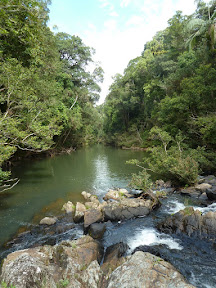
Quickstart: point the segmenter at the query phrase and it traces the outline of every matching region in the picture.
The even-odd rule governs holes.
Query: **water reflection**
[[[19,184],[10,190],[0,196],[0,245],[10,238],[24,223],[32,223],[33,219],[38,219],[45,214],[50,214],[53,212],[58,212],[63,203],[69,200],[73,202],[82,201],[82,197],[80,193],[84,190],[96,194],[102,198],[109,188],[118,187],[126,187],[128,183],[131,173],[137,171],[136,167],[125,164],[126,160],[133,158],[137,158],[141,159],[143,156],[143,152],[133,151],[128,151],[97,145],[97,146],[81,149],[76,152],[69,155],[61,155],[57,157],[31,162],[25,162],[14,169],[13,176],[20,179]]]

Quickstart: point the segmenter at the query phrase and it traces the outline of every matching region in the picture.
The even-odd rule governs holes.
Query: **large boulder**
[[[210,240],[216,240],[216,212],[209,212],[203,215],[201,213],[199,210],[195,210],[191,207],[188,207],[183,210],[181,210],[173,215],[170,216],[159,224],[158,227],[159,230],[166,233],[174,233],[178,234],[181,233],[185,234],[189,236],[195,236],[201,238],[207,238]]]
[[[104,223],[94,223],[92,224],[91,224],[88,232],[90,236],[94,239],[101,239],[103,237],[104,233],[106,230],[106,224]]]
[[[164,288],[196,288],[192,285],[188,284],[184,278],[172,265],[165,261],[160,258],[148,253],[144,253],[139,251],[131,256],[127,257],[127,261],[120,266],[112,272],[110,276],[108,281],[107,288],[119,287],[124,288],[134,288],[138,287],[147,288],[157,287]]]
[[[89,236],[85,236],[75,241],[65,241],[58,245],[54,246],[45,246],[19,251],[9,254],[3,262],[0,280],[8,286],[14,285],[17,288],[40,288],[44,287],[49,288],[65,287],[72,288],[106,288],[121,287],[125,288],[136,287],[149,287],[192,288],[193,286],[188,284],[180,273],[170,264],[160,258],[148,253],[138,252],[131,256],[126,257],[122,257],[128,247],[126,244],[121,243],[113,245],[107,249],[104,259],[104,263],[101,269],[99,264],[102,258],[102,249],[99,243]]]
[[[206,194],[209,200],[214,201],[216,200],[216,186],[214,186],[210,189],[207,189]]]
[[[130,219],[135,217],[144,216],[148,215],[152,210],[160,206],[160,203],[158,199],[153,193],[149,192],[144,192],[136,196],[136,198],[124,198],[118,201],[107,202],[107,206],[106,204],[103,209],[104,215],[105,220],[118,221],[116,220]]]
[[[100,209],[90,209],[86,211],[85,210],[84,217],[84,229],[87,229],[91,224],[103,221],[103,214]]]
[[[67,287],[73,288],[92,287],[98,288],[98,284],[102,275],[98,262],[101,261],[103,252],[99,243],[93,240],[90,236],[86,236],[74,241],[67,241],[55,246],[44,246],[20,251],[9,254],[3,263],[2,268],[1,281],[5,282],[8,286],[13,285],[17,288],[41,288],[43,287],[50,288],[65,287],[60,285],[62,284],[64,279],[67,280]]]

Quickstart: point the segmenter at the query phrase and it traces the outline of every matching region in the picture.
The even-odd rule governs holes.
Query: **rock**
[[[216,240],[216,212],[209,212],[203,215],[201,214],[199,210],[195,210],[191,207],[188,207],[183,210],[181,210],[177,213],[171,216],[170,216],[158,225],[158,229],[163,232],[168,233],[174,233],[178,234],[181,233],[185,234],[189,236],[193,236],[201,238],[207,238],[210,240]]]
[[[205,183],[210,183],[208,184],[215,185],[216,187],[216,177],[213,175],[207,175],[209,176],[205,176],[204,179]]]
[[[110,246],[106,249],[103,263],[101,268],[106,276],[106,279],[108,279],[110,275],[117,267],[125,262],[125,258],[122,257],[127,251],[129,248],[130,247],[126,244],[122,242],[115,244]]]
[[[106,229],[106,224],[104,223],[94,223],[90,225],[89,231],[89,235],[94,239],[100,239],[102,238],[104,233]]]
[[[103,210],[105,220],[118,221],[116,220],[130,219],[135,217],[144,216],[148,215],[152,210],[160,206],[160,203],[158,199],[153,193],[147,192],[143,192],[137,195],[136,194],[136,198],[124,198],[118,201],[112,202],[107,202],[107,203],[102,210]]]
[[[84,227],[85,229],[88,228],[91,224],[103,221],[103,215],[101,211],[102,210],[96,209],[88,209],[90,210],[86,210],[84,214]]]
[[[130,247],[126,244],[122,242],[119,243],[115,244],[114,244],[108,247],[105,252],[103,264],[110,263],[108,264],[116,263],[119,259],[120,258],[126,253],[129,248]]]
[[[85,205],[79,202],[77,202],[76,207],[74,218],[74,221],[77,223],[83,221],[84,217],[84,212],[85,214],[86,209]]]
[[[103,199],[107,201],[108,200],[112,199],[113,200],[117,200],[117,201],[121,200],[126,197],[131,197],[132,195],[128,193],[129,192],[125,189],[121,189],[115,190],[110,189],[107,193],[103,198]]]
[[[85,200],[91,202],[93,202],[99,205],[100,203],[97,196],[95,195],[93,195],[84,191],[81,193]]]
[[[83,205],[85,205],[86,209],[91,209],[92,208],[97,209],[99,206],[99,204],[95,202],[87,202]]]
[[[135,250],[131,253],[133,254],[137,252],[138,251],[147,252],[154,255],[159,257],[166,261],[167,261],[166,256],[162,253],[164,252],[162,251],[167,249],[167,246],[164,244],[161,244],[152,246],[146,245],[142,245],[135,248]]]
[[[213,186],[212,189],[207,189],[206,194],[209,200],[214,201],[216,200],[216,186]]]
[[[46,266],[37,249],[31,249],[31,251],[25,250],[27,251],[20,251],[9,254],[5,261],[4,259],[2,269],[2,273],[1,277],[2,281],[6,283],[8,286],[13,285],[17,288],[25,288],[30,287],[35,288],[39,287],[40,284],[44,283],[49,283],[49,287],[56,287],[55,282],[52,275],[52,271],[49,270],[50,268]]]
[[[75,208],[74,204],[70,201],[69,201],[63,205],[62,210],[64,210],[67,214],[74,213]]]
[[[157,257],[148,253],[138,252],[125,258],[121,256],[126,252],[128,247],[125,243],[120,243],[113,245],[107,249],[102,269],[99,264],[102,258],[102,248],[100,244],[89,236],[85,236],[75,241],[65,241],[53,247],[47,245],[45,246],[10,253],[3,262],[1,275],[0,279],[8,286],[14,285],[17,288],[40,288],[44,287],[49,288],[65,287],[72,288],[102,288],[121,287],[125,288],[136,287],[149,287],[192,288],[193,286],[188,284],[183,277],[172,265]]]
[[[211,185],[207,183],[201,183],[203,184],[199,184],[195,186],[195,189],[201,192],[202,193],[203,193],[212,188],[212,185]]]
[[[184,278],[172,265],[165,261],[160,258],[148,253],[144,253],[139,251],[131,256],[127,257],[127,261],[120,266],[112,272],[110,276],[108,281],[107,288],[119,287],[124,288],[134,288],[138,287],[147,288],[157,287],[164,288],[196,288],[192,285],[188,284]]]
[[[194,187],[187,187],[189,188],[180,189],[180,193],[185,196],[189,196],[193,198],[199,198],[202,192]]]
[[[80,273],[77,278],[79,279],[80,283],[84,284],[86,286],[83,287],[95,288],[97,288],[101,287],[100,284],[101,279],[103,275],[103,273],[97,261],[96,260],[92,262],[91,263],[86,269],[85,268],[82,274]],[[81,288],[84,286],[80,286],[80,288]],[[70,287],[72,288],[74,286]]]
[[[92,194],[89,193],[85,191],[84,191],[80,194],[83,196],[85,200],[90,201],[90,199],[92,195]]]
[[[57,218],[53,217],[46,217],[44,218],[40,221],[41,226],[42,225],[52,225],[56,223],[57,222]]]
[[[156,180],[154,187],[156,190],[159,189],[164,189],[171,188],[172,187],[171,182],[171,181],[164,182],[164,181],[160,179],[161,180]]]
[[[13,285],[17,288],[40,288],[44,287],[49,288],[66,287],[61,284],[63,279],[68,279],[67,287],[74,288],[89,287],[98,287],[102,273],[98,261],[100,262],[102,258],[102,250],[100,244],[89,236],[85,236],[75,241],[66,241],[53,247],[49,246],[40,247],[19,251],[9,254],[3,262],[2,268],[1,281],[5,282],[8,286]]]
[[[199,200],[203,201],[204,204],[208,199],[207,194],[206,193],[202,193],[199,198]]]
[[[58,225],[57,225],[55,230],[57,234],[61,234],[66,232],[67,231],[71,230],[71,229],[75,228],[75,225],[72,223],[66,223],[68,224],[63,223]]]
[[[140,216],[145,216],[149,214],[150,212],[150,205],[146,201],[139,199],[126,199],[119,202],[112,202],[105,206],[103,210],[104,214],[104,217],[106,221],[110,220],[112,221],[116,221],[125,219],[129,219]]]

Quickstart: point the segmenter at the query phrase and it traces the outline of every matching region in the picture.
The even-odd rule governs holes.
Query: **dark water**
[[[125,163],[128,159],[135,158],[142,159],[146,153],[139,151],[128,151],[98,145],[90,148],[82,149],[70,155],[62,155],[54,158],[32,163],[24,163],[13,173],[20,178],[20,183],[13,189],[4,194],[0,194],[0,240],[2,244],[9,239],[20,227],[31,225],[31,233],[24,234],[10,247],[1,246],[0,257],[6,256],[9,252],[47,243],[54,244],[67,239],[75,239],[83,234],[82,225],[75,225],[75,227],[54,233],[49,230],[44,232],[36,225],[44,216],[62,213],[60,209],[67,200],[75,202],[83,200],[80,194],[83,190],[97,194],[101,200],[108,189],[117,187],[126,188],[132,173],[139,171],[134,167]],[[187,237],[178,237],[174,235],[167,235],[157,231],[156,224],[167,216],[185,208],[188,203],[197,208],[203,213],[210,211],[216,211],[216,204],[205,207],[199,207],[199,203],[189,201],[176,193],[163,200],[161,208],[154,212],[150,216],[131,220],[108,224],[103,240],[104,248],[121,241],[126,242],[130,248],[129,254],[137,247],[141,245],[158,246],[164,258],[171,263],[195,286],[201,288],[216,288],[216,244],[211,242]]]

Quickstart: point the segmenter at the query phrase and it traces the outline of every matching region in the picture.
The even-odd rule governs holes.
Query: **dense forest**
[[[0,167],[5,166],[12,157],[34,153],[64,149],[92,143],[103,136],[105,144],[123,147],[142,147],[151,152],[144,169],[133,180],[139,188],[147,187],[150,180],[148,170],[155,172],[163,177],[182,184],[190,184],[196,181],[198,173],[210,173],[216,170],[216,36],[216,1],[212,1],[208,4],[201,0],[197,1],[197,9],[193,15],[185,16],[179,11],[168,21],[168,27],[155,35],[151,41],[145,44],[142,54],[128,63],[123,75],[117,74],[110,88],[109,93],[103,105],[95,107],[100,91],[99,83],[103,81],[103,69],[95,64],[95,70],[88,72],[94,49],[86,46],[78,36],[72,36],[62,32],[54,33],[48,27],[49,1],[41,0],[0,0],[0,132]],[[0,185],[11,174],[0,168],[0,181]],[[142,167],[142,164],[132,160],[131,163]]]
[[[147,148],[151,153],[147,161],[148,169],[159,174],[164,177],[182,184],[190,184],[196,181],[198,173],[207,173],[214,172],[216,168],[216,35],[216,1],[211,1],[208,5],[204,1],[199,0],[194,15],[184,16],[179,10],[168,22],[168,27],[164,30],[157,33],[150,42],[145,44],[142,55],[130,61],[123,74],[116,75],[110,89],[104,105],[104,127],[106,142],[112,145],[123,147],[137,146]],[[149,176],[146,169],[134,180],[139,188],[148,185]],[[131,163],[141,166],[143,165],[132,160]]]
[[[65,33],[52,33],[48,27],[48,9],[49,1],[41,0],[0,0],[0,132],[0,167],[5,163],[13,156],[19,154],[23,155],[42,152],[52,149],[61,149],[65,147],[75,147],[94,141],[98,136],[101,124],[99,110],[93,107],[99,98],[100,86],[98,85],[103,79],[103,69],[92,62],[93,49],[85,45],[79,37],[69,35]],[[4,171],[0,168],[0,183],[8,177],[9,173]],[[90,62],[95,69],[91,72],[87,71]]]

